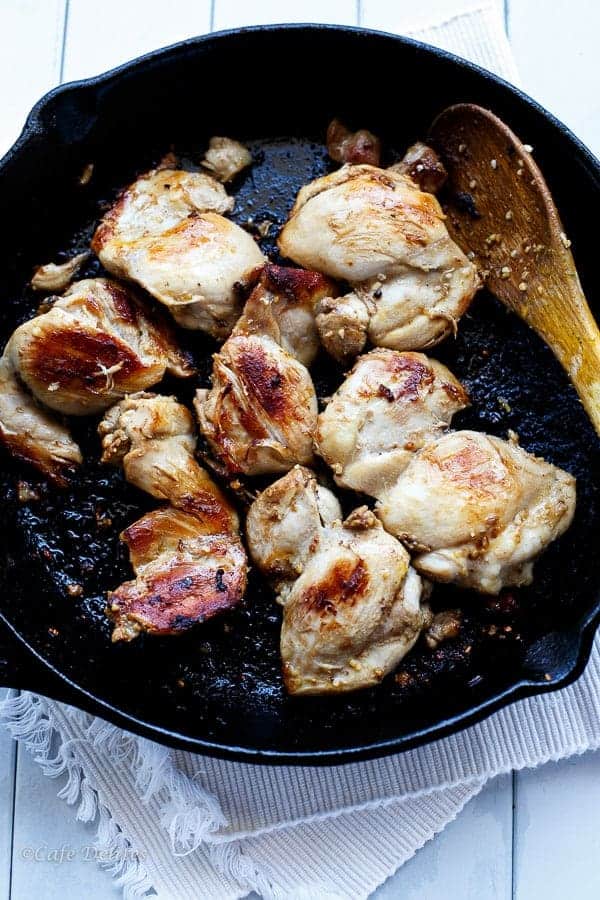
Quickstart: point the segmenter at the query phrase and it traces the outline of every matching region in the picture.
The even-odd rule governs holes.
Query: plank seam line
[[[60,63],[59,76],[59,83],[62,83],[64,79],[64,73],[66,53],[66,48],[69,14],[70,0],[65,0],[64,14],[63,19],[63,28]]]
[[[15,841],[15,823],[16,801],[17,772],[19,753],[19,746],[15,739],[14,746],[13,779],[11,803],[11,821],[12,823],[11,832],[9,866],[8,900],[12,900],[13,894],[13,873],[14,863]]]
[[[517,818],[518,788],[518,773],[514,770],[511,774],[512,798],[512,824],[511,847],[511,900],[516,900],[516,862]]]

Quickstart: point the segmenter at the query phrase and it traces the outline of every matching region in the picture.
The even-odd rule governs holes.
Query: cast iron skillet
[[[2,534],[0,682],[62,699],[165,744],[251,762],[331,764],[392,753],[454,731],[519,698],[573,682],[583,669],[600,615],[598,441],[567,379],[544,344],[491,297],[482,295],[462,322],[457,340],[444,343],[436,352],[470,388],[474,403],[460,423],[504,436],[510,427],[519,433],[522,445],[574,473],[578,479],[578,511],[572,529],[538,562],[534,587],[491,599],[436,588],[435,606],[464,608],[466,621],[460,638],[433,652],[420,643],[399,672],[376,689],[330,699],[290,699],[282,691],[278,654],[279,610],[256,574],[240,609],[179,638],[138,640],[127,646],[109,644],[103,593],[130,575],[117,532],[152,503],[122,481],[120,474],[99,467],[95,421],[80,420],[73,425],[89,462],[67,492],[51,491],[29,471],[2,456],[0,525]],[[0,312],[2,342],[39,302],[25,288],[33,266],[85,245],[102,208],[118,189],[172,146],[197,163],[210,134],[227,134],[249,140],[255,156],[253,171],[236,185],[238,222],[270,220],[280,225],[299,186],[329,168],[321,140],[332,115],[381,135],[390,160],[426,131],[435,114],[448,104],[469,100],[491,108],[534,148],[571,236],[584,287],[592,305],[600,291],[595,211],[600,205],[600,165],[563,125],[518,91],[492,75],[447,53],[398,37],[349,28],[316,26],[273,26],[201,37],[154,53],[98,78],[58,88],[36,104],[16,144],[0,164],[2,306]],[[199,383],[207,383],[213,344],[198,333],[183,336],[200,367]],[[330,361],[322,359],[315,372],[320,395],[327,395],[342,378]],[[19,504],[15,486],[19,479],[39,487],[40,501]],[[78,185],[78,176],[90,161],[95,172],[87,188]],[[83,586],[83,597],[70,597],[65,589],[73,581]],[[192,387],[164,384],[189,400]],[[274,254],[274,229],[263,245]],[[85,274],[101,271],[93,262]]]

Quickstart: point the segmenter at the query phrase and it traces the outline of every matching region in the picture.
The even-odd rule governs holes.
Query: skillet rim
[[[241,762],[272,765],[333,765],[346,764],[402,752],[456,733],[519,700],[564,688],[580,677],[589,659],[596,629],[600,622],[600,595],[595,605],[567,633],[578,639],[577,652],[565,663],[566,669],[555,681],[522,678],[477,704],[434,725],[418,730],[410,735],[374,742],[358,747],[346,747],[329,750],[279,751],[220,744],[206,739],[186,736],[128,714],[75,682],[32,647],[0,610],[0,620],[9,637],[26,650],[29,661],[38,663],[41,673],[50,672],[55,676],[56,688],[44,694],[73,703],[128,730],[170,746]],[[280,23],[225,30],[196,36],[142,55],[98,75],[59,85],[48,92],[33,106],[16,141],[0,160],[0,173],[25,149],[30,140],[52,132],[52,119],[44,120],[44,114],[56,98],[68,94],[94,92],[158,60],[168,60],[202,44],[226,42],[229,37],[255,33],[312,32],[352,33],[372,40],[382,38],[421,51],[472,72],[479,80],[493,84],[511,97],[534,110],[569,141],[579,159],[587,164],[586,169],[600,181],[600,162],[587,146],[562,122],[526,93],[495,74],[453,53],[404,36],[357,26],[302,23]],[[66,689],[68,697],[60,696],[59,686]]]

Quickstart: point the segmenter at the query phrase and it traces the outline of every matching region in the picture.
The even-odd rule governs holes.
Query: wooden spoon
[[[550,347],[569,375],[596,430],[600,435],[600,333],[583,293],[567,237],[547,185],[532,156],[532,147],[523,144],[507,126],[491,112],[472,104],[458,104],[445,109],[433,123],[430,132],[431,143],[440,154],[449,174],[447,196],[447,225],[454,239],[479,267],[490,291],[532,327]]]

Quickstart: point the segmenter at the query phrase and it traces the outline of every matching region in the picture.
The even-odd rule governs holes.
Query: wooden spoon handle
[[[528,311],[514,307],[515,311],[530,324],[550,347],[568,374],[598,434],[600,434],[600,332],[588,306],[583,292],[573,290],[569,296],[559,291],[553,296],[548,296],[545,305],[545,314],[540,315],[538,306]]]

